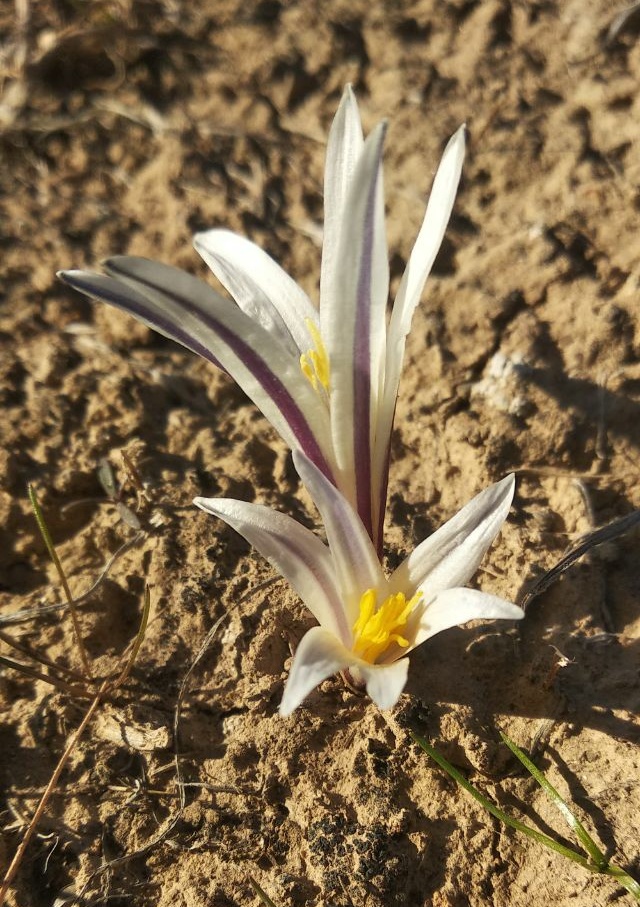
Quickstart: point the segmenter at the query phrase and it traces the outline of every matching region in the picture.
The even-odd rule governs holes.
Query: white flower
[[[464,154],[464,128],[460,128],[448,143],[436,175],[426,213],[387,322],[386,310],[389,284],[381,162],[385,125],[380,123],[364,142],[357,104],[350,86],[346,88],[329,136],[325,176],[325,215],[319,309],[268,255],[252,243],[221,228],[195,235],[195,247],[234,299],[236,305],[198,279],[178,269],[140,258],[119,255],[104,262],[105,274],[82,271],[61,271],[59,277],[78,290],[129,312],[148,325],[226,370],[263,412],[290,447],[300,449],[355,507],[377,551],[381,551],[388,471],[390,438],[405,346],[414,311],[440,245],[453,206]]]
[[[329,546],[289,516],[263,506],[234,500],[195,498],[196,505],[226,522],[243,536],[286,578],[320,624],[307,632],[296,651],[280,708],[281,715],[289,715],[319,682],[344,669],[363,682],[371,698],[383,709],[395,705],[405,685],[409,663],[406,656],[415,648],[442,630],[480,618],[520,619],[524,613],[517,605],[481,591],[465,588],[507,516],[515,488],[512,475],[484,490],[412,552],[390,576],[386,577],[366,528],[347,500],[305,455],[294,451],[295,464],[323,519]]]

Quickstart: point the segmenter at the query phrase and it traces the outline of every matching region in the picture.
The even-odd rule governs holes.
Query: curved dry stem
[[[0,888],[0,907],[4,904],[11,884],[21,863],[27,848],[34,834],[50,798],[56,787],[63,770],[77,744],[96,711],[108,686],[108,681],[105,681],[98,691],[76,732],[72,737],[59,760],[41,798],[19,846],[8,868]]]

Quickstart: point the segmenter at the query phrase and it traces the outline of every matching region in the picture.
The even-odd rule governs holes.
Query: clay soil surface
[[[640,38],[633,15],[608,36],[617,8],[588,0],[404,0],[400,2],[185,0],[22,1],[0,12],[0,284],[1,310],[0,629],[41,656],[81,670],[67,613],[41,609],[64,599],[28,503],[27,482],[33,482],[74,595],[89,590],[117,551],[107,576],[77,610],[96,678],[110,675],[136,633],[149,583],[152,614],[129,679],[96,712],[60,778],[13,882],[7,903],[24,907],[70,903],[186,907],[258,904],[251,876],[278,905],[588,907],[631,902],[617,887],[496,824],[409,740],[408,727],[426,736],[495,801],[562,840],[569,832],[536,785],[519,771],[499,739],[500,729],[529,749],[538,736],[537,760],[619,864],[639,874],[640,563],[637,531],[591,551],[532,603],[521,625],[489,624],[450,630],[417,650],[399,707],[386,714],[333,677],[286,721],[276,714],[293,651],[313,619],[283,582],[271,570],[237,535],[190,504],[196,494],[264,502],[317,526],[317,515],[301,491],[287,450],[251,402],[225,375],[120,313],[88,302],[54,279],[57,268],[97,266],[108,254],[129,253],[160,259],[212,280],[190,244],[194,231],[223,225],[255,240],[317,299],[326,135],[346,81],[357,91],[366,131],[387,116],[385,175],[392,285],[396,287],[420,223],[435,167],[448,136],[466,120],[470,142],[455,213],[411,332],[394,433],[386,548],[390,566],[487,484],[515,470],[518,488],[510,518],[476,578],[478,586],[514,600],[581,535],[640,508],[640,192]],[[55,766],[91,701],[3,665],[0,676],[0,867],[6,869]],[[96,475],[105,457],[121,490],[107,496]],[[49,670],[2,641],[2,655]],[[177,742],[172,725],[181,688],[184,694]],[[145,482],[141,494],[122,452]]]

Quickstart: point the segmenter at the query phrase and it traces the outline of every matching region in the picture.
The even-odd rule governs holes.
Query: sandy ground
[[[84,904],[199,907],[256,904],[251,875],[278,905],[596,907],[616,901],[616,887],[495,824],[406,738],[407,727],[425,735],[491,797],[541,828],[564,836],[562,822],[532,781],[519,774],[499,740],[500,728],[525,747],[546,730],[537,759],[618,861],[638,874],[640,574],[636,532],[591,553],[532,604],[521,627],[487,625],[449,631],[416,652],[401,704],[387,715],[332,678],[287,721],[276,715],[292,652],[312,618],[281,581],[256,589],[273,574],[240,538],[189,504],[195,494],[232,496],[276,506],[314,525],[285,448],[251,403],[225,376],[119,313],[92,304],[55,281],[58,268],[95,266],[107,254],[130,252],[206,274],[189,241],[195,230],[224,224],[263,245],[314,297],[319,279],[324,141],[345,82],[355,84],[366,129],[388,116],[385,175],[393,282],[398,284],[444,142],[463,120],[469,127],[469,149],[454,217],[411,334],[394,438],[386,548],[391,565],[486,484],[515,469],[519,479],[512,515],[478,577],[479,586],[515,600],[579,535],[640,508],[639,121],[640,41],[633,17],[607,42],[616,7],[587,0],[403,0],[399,3],[176,0],[22,3],[0,11],[0,273],[1,322],[0,615],[62,601],[59,585],[28,505],[26,483],[34,483],[75,595],[91,587],[114,551],[135,538],[79,614],[97,676],[112,672],[141,620],[145,581],[151,585],[152,613],[143,646],[128,682],[101,708],[70,759],[17,875],[8,904],[45,906],[88,883]],[[8,668],[0,669],[1,866],[7,867],[51,772],[89,703]],[[80,669],[68,618],[58,610],[1,627],[42,655]],[[206,636],[220,620],[209,647],[186,681],[179,740],[187,804],[179,812],[171,730],[178,692]],[[96,479],[99,460],[107,457],[142,528],[137,537]],[[144,478],[148,500],[140,499],[123,464],[124,450]],[[2,653],[32,663],[2,643]]]

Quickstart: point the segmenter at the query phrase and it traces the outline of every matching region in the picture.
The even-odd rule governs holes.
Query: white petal
[[[391,664],[365,664],[359,661],[357,667],[358,671],[362,674],[366,682],[367,693],[380,709],[388,709],[395,706],[406,684],[409,662],[408,658],[401,658]]]
[[[321,330],[330,361],[330,401],[332,436],[338,469],[355,479],[356,508],[368,532],[373,536],[371,473],[377,411],[382,390],[386,339],[386,306],[388,294],[389,273],[384,221],[384,205],[382,181],[382,147],[386,125],[380,124],[367,139],[357,165],[345,204],[339,231],[335,265],[336,300],[322,298],[320,313]]]
[[[350,627],[358,619],[360,599],[363,593],[371,588],[380,590],[379,602],[385,597],[386,581],[373,545],[360,519],[344,496],[330,483],[307,457],[299,451],[293,451],[294,464],[322,517],[333,560],[337,583],[342,593],[342,598]]]
[[[514,493],[515,479],[510,475],[486,489],[476,496],[451,519],[418,546],[395,571],[389,580],[390,588],[412,596],[417,589],[422,588],[427,601],[445,589],[464,585],[473,576],[485,554],[499,531],[508,513]]]
[[[394,305],[390,328],[390,334],[396,342],[402,340],[410,330],[412,316],[419,301],[426,281],[438,252],[448,224],[458,188],[465,151],[465,127],[461,126],[451,138],[446,147],[436,174],[423,221],[403,276]]]
[[[320,624],[351,645],[351,624],[347,620],[334,579],[332,560],[328,549],[320,539],[289,516],[263,506],[229,499],[215,499],[195,498],[194,503],[200,508],[223,520],[251,543],[262,555],[291,585]]]
[[[250,241],[227,230],[214,229],[194,235],[195,248],[244,312],[278,338],[296,358],[309,349],[311,341],[305,319],[318,323],[318,313],[305,293],[267,253]]]
[[[518,620],[525,616],[523,610],[516,605],[501,598],[477,590],[466,588],[450,588],[441,592],[423,608],[416,609],[416,613],[408,628],[411,638],[411,646],[409,651],[436,634],[455,626],[461,625],[469,621],[479,619],[507,619]]]
[[[302,374],[299,360],[289,354],[279,341],[227,299],[214,291],[202,281],[179,269],[140,258],[117,255],[103,264],[111,276],[79,271],[60,272],[62,279],[82,292],[123,309],[160,332],[224,368],[262,411],[290,447],[300,446],[329,476],[336,474],[326,408],[318,405],[318,397]]]
[[[443,238],[448,223],[458,187],[465,150],[464,125],[458,129],[447,145],[436,174],[423,221],[403,276],[393,308],[388,330],[384,387],[379,411],[374,462],[374,489],[385,488],[389,445],[407,335],[410,329],[413,315]]]
[[[339,304],[339,290],[335,285],[335,264],[338,236],[345,201],[364,142],[362,128],[356,99],[350,85],[347,84],[329,134],[325,167],[324,188],[324,217],[323,244],[320,289],[321,308],[327,306],[332,307]]]
[[[288,717],[317,685],[327,678],[349,666],[354,660],[353,653],[348,649],[332,634],[320,627],[314,627],[305,634],[295,654],[280,707],[280,715]]]

